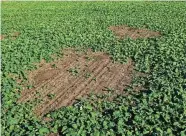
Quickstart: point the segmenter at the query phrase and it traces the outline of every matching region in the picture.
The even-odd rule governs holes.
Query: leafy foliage
[[[45,135],[50,132],[59,132],[64,135],[143,135],[186,135],[186,39],[186,15],[185,17],[186,6],[184,2],[101,2],[2,2],[2,34],[8,36],[1,41],[2,47],[2,81],[1,85],[2,105],[2,135]],[[35,69],[34,63],[39,62],[43,59],[47,61],[52,61],[52,54],[60,55],[60,50],[66,47],[72,47],[79,48],[83,50],[90,48],[95,51],[103,51],[107,52],[112,56],[113,60],[123,63],[130,57],[135,63],[136,70],[149,74],[146,78],[136,79],[128,90],[130,92],[128,96],[119,96],[111,102],[106,100],[102,101],[95,101],[91,102],[91,97],[72,106],[62,108],[46,115],[54,119],[52,122],[46,123],[34,116],[31,111],[34,103],[19,104],[16,102],[22,89],[22,85],[25,84],[27,77],[26,71]],[[139,39],[135,40],[129,39],[117,40],[109,29],[107,28],[112,25],[122,25],[125,24],[136,27],[142,27],[145,25],[147,28],[161,32],[162,37],[149,39]],[[140,84],[144,85],[148,90],[137,94],[132,92],[132,88]],[[21,34],[15,39],[11,39],[11,33],[18,32]],[[23,79],[21,83],[15,82],[19,79]]]

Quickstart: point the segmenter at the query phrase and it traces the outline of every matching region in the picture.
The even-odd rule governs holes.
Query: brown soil
[[[20,34],[19,32],[13,32],[15,33],[11,33],[11,39],[15,40]]]
[[[4,35],[0,35],[0,40],[2,40],[7,36]]]
[[[43,118],[42,119],[43,122],[48,122],[53,121],[53,119],[48,117],[45,117]]]
[[[0,35],[0,40],[2,40],[8,37],[9,37],[13,40],[14,40],[21,34],[18,32],[14,32],[9,35],[11,36],[5,35]]]
[[[52,63],[53,64],[47,63],[42,63],[41,67],[36,70],[29,73],[29,80],[34,86],[34,88],[22,91],[21,97],[17,102],[24,102],[36,99],[41,99],[40,103],[35,107],[35,112],[38,116],[42,116],[50,111],[57,109],[61,107],[73,104],[75,100],[85,96],[90,93],[105,93],[104,88],[107,87],[114,89],[116,94],[122,93],[124,88],[131,83],[133,70],[133,64],[131,60],[128,60],[128,63],[124,64],[116,63],[112,63],[112,62],[107,54],[100,52],[92,53],[94,52],[88,51],[85,53],[78,53],[71,49],[66,49],[64,52],[64,56],[63,58]],[[73,75],[73,70],[75,71],[75,75]]]
[[[57,133],[51,133],[47,135],[45,136],[59,136],[59,134]]]
[[[143,28],[142,29],[130,27],[128,26],[123,25],[125,26],[111,26],[110,25],[109,30],[113,31],[113,32],[116,36],[117,38],[121,39],[126,38],[130,38],[136,40],[134,39],[143,38],[148,38],[157,37],[161,35],[160,32],[153,31]]]

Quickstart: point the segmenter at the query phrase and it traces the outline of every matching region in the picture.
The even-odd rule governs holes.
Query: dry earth
[[[13,40],[15,40],[20,34],[20,32],[13,32],[8,35],[0,35],[0,41],[8,38],[8,37],[12,39]]]
[[[148,38],[157,37],[161,35],[160,32],[153,31],[143,28],[142,29],[130,27],[125,25],[121,26],[110,26],[109,29],[110,30],[116,35],[116,37],[120,39],[127,38],[127,37],[136,40],[134,39],[143,38]]]
[[[92,53],[94,52],[88,51],[85,53],[78,53],[74,50],[70,49],[66,49],[64,52],[64,56],[62,59],[54,61],[53,63],[47,63],[43,62],[39,64],[40,67],[36,70],[29,73],[29,81],[35,86],[31,89],[26,89],[22,92],[21,97],[17,102],[24,102],[31,101],[35,99],[39,99],[41,100],[35,108],[35,112],[38,116],[42,116],[50,111],[55,110],[63,106],[71,105],[75,100],[85,96],[90,93],[103,93],[104,88],[107,87],[114,89],[116,94],[122,93],[124,88],[131,83],[133,70],[133,64],[131,60],[128,60],[128,63],[124,64],[117,63],[113,63],[107,54],[100,52]]]

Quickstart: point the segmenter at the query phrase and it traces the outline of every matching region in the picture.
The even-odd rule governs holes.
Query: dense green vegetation
[[[58,130],[61,134],[68,135],[91,135],[95,136],[110,135],[137,135],[135,136],[144,135],[182,135],[186,135],[186,4],[183,2],[2,2],[2,34],[8,36],[1,41],[2,63],[2,74],[1,93],[2,97],[1,132],[3,136],[16,135],[44,135],[50,132],[55,132]],[[128,57],[132,58],[135,63],[135,69],[148,74],[147,78],[136,79],[128,90],[131,93],[127,96],[119,96],[111,102],[105,100],[101,102],[96,101],[92,105],[89,101],[97,98],[91,97],[73,106],[62,108],[57,111],[51,113],[45,116],[52,117],[54,121],[46,123],[33,115],[31,111],[33,104],[19,104],[15,102],[19,97],[22,86],[26,80],[26,76],[25,71],[35,69],[34,63],[39,61],[43,58],[51,62],[51,54],[59,54],[61,49],[66,47],[75,47],[83,49],[90,48],[96,51],[104,51],[109,53],[115,61],[125,62]],[[133,39],[116,40],[112,32],[107,29],[112,25],[121,25],[124,24],[135,27],[142,27],[145,25],[152,30],[160,31],[163,35],[159,38],[131,40]],[[144,85],[148,90],[137,94],[132,92],[132,88],[140,84]],[[14,41],[10,35],[14,32],[20,32],[20,34]],[[21,84],[16,83],[16,78],[24,79]]]

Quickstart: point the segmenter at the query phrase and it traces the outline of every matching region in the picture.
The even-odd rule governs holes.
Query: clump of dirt
[[[35,108],[35,112],[38,116],[42,116],[50,111],[55,110],[63,106],[67,106],[73,104],[76,100],[85,96],[91,93],[105,93],[105,87],[113,89],[115,94],[119,94],[123,93],[123,89],[130,84],[132,80],[133,68],[133,64],[131,60],[128,60],[128,63],[124,64],[117,63],[113,63],[108,55],[102,52],[94,52],[88,51],[85,53],[78,53],[74,50],[70,49],[64,50],[64,57],[51,63],[44,63],[43,61],[41,66],[36,70],[29,73],[29,79],[30,83],[32,83],[34,87],[30,89],[26,89],[22,92],[21,97],[17,102],[23,102],[30,101],[36,99],[41,100]]]
[[[160,32],[152,31],[144,28],[140,29],[141,28],[135,28],[124,25],[122,26],[110,26],[109,29],[110,30],[115,34],[117,38],[121,39],[126,38],[130,38],[136,40],[134,39],[143,38],[148,38],[157,37],[161,35]]]

